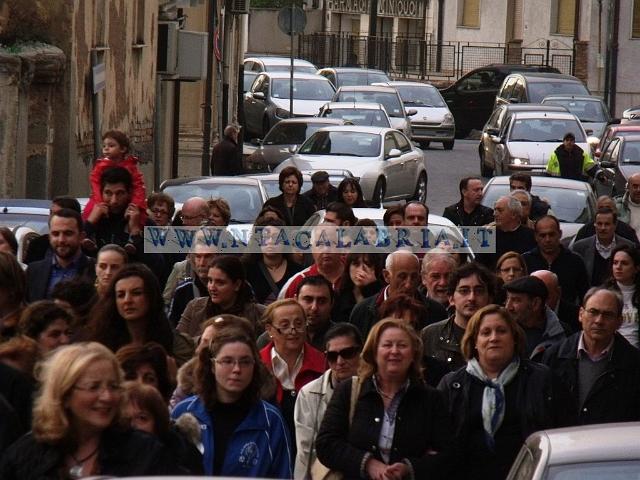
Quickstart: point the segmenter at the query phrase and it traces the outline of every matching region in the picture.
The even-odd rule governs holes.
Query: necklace
[[[83,458],[77,459],[73,454],[69,454],[75,463],[69,470],[69,474],[72,479],[78,479],[82,478],[83,474],[83,464],[88,460],[94,456],[98,452],[99,444],[91,453]]]

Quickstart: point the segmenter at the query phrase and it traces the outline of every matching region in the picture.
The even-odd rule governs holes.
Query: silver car
[[[395,88],[386,86],[343,86],[338,89],[333,98],[332,102],[355,102],[378,103],[383,105],[390,118],[392,127],[404,133],[408,138],[412,138],[411,121],[410,123],[409,116],[417,114],[417,110],[413,109],[406,112],[401,97]]]
[[[254,151],[244,159],[244,168],[248,171],[265,172],[271,170],[284,160],[292,155],[291,149],[300,145],[320,128],[332,125],[343,125],[347,123],[343,120],[330,118],[307,117],[303,118],[283,119],[271,128],[263,140],[255,138],[249,142],[256,147]]]
[[[564,134],[570,132],[575,135],[577,145],[585,151],[589,153],[586,134],[578,119],[574,114],[566,112],[514,112],[503,130],[503,136],[490,135],[490,140],[496,145],[492,156],[485,155],[483,160],[486,165],[487,170],[493,170],[495,175],[506,175],[518,171],[530,172],[535,171],[544,171],[549,158],[553,152],[563,141]]]
[[[422,150],[414,146],[403,133],[395,129],[374,127],[341,126],[321,128],[300,147],[294,156],[280,164],[275,171],[280,172],[285,166],[293,165],[302,171],[315,170],[347,170],[354,176],[359,178],[365,200],[378,204],[386,200],[416,199],[426,203],[427,191],[427,173],[426,162]]]
[[[630,422],[592,425],[540,431],[529,436],[522,447],[511,468],[507,480],[549,480],[600,479],[637,480],[640,472],[640,443],[638,439],[640,428],[640,422]]]
[[[362,126],[373,126],[391,128],[391,121],[386,111],[382,105],[377,103],[351,102],[331,102],[323,106],[318,116],[322,118],[341,119],[346,121],[353,125]]]
[[[599,137],[603,134],[604,129],[611,119],[608,109],[606,105],[601,98],[594,96],[577,96],[579,95],[569,96],[552,95],[544,98],[541,103],[544,104],[558,105],[564,107],[570,112],[576,115],[579,119],[587,135]]]
[[[289,72],[291,69],[291,60],[289,57],[279,56],[253,56],[251,57],[245,58],[243,64],[245,72],[252,72],[259,73],[267,71],[269,72],[276,71],[285,71]],[[316,73],[317,67],[308,61],[300,59],[294,59],[294,73],[307,73],[312,74]]]
[[[393,81],[386,84],[393,87],[399,92],[405,108],[415,109],[417,113],[411,116],[412,140],[416,141],[424,148],[428,147],[431,142],[442,142],[444,149],[449,150],[453,149],[455,138],[455,125],[454,118],[437,88],[429,84],[403,81]]]
[[[258,76],[244,97],[244,104],[245,126],[247,131],[263,138],[274,124],[283,119],[291,117],[290,106],[290,72],[264,72]],[[293,81],[293,117],[315,116],[322,106],[330,100],[334,93],[333,85],[325,78],[314,74],[299,74],[295,73]]]

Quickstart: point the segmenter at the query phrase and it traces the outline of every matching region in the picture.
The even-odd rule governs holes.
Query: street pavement
[[[432,144],[429,148],[424,150],[427,161],[428,182],[427,191],[427,202],[431,214],[442,215],[445,207],[458,201],[460,197],[458,186],[460,179],[466,176],[479,176],[478,140],[456,140],[454,149],[447,151],[443,149],[441,144]]]

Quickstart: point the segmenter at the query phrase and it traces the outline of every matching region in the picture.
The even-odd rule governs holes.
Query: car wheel
[[[427,200],[427,178],[426,173],[422,172],[417,181],[413,199],[425,204]]]
[[[450,140],[452,141],[447,141],[443,142],[443,146],[445,150],[452,150],[454,146],[455,140]]]
[[[264,138],[270,129],[270,125],[268,117],[265,116],[263,120],[262,137],[263,138]]]
[[[430,141],[423,141],[421,142],[420,143],[420,147],[423,149],[428,149],[430,145]]]
[[[386,188],[385,184],[385,180],[383,178],[379,178],[375,185],[372,198],[372,203],[378,207],[382,207],[383,202]]]
[[[484,152],[481,150],[479,151],[480,163],[480,170],[481,176],[486,177],[492,177],[493,175],[493,170],[485,165],[485,156]]]

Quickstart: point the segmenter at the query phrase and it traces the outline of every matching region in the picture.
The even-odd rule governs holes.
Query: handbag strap
[[[352,383],[350,403],[349,418],[349,426],[351,426],[355,412],[356,405],[359,395],[361,387],[361,382],[359,376],[352,376]]]

